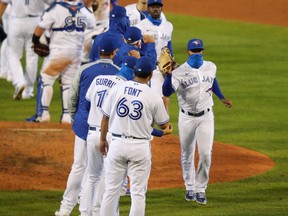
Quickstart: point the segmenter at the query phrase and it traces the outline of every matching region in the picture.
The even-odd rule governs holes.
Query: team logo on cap
[[[194,44],[196,45],[194,46],[197,46],[201,44],[200,40],[197,40],[192,42]]]

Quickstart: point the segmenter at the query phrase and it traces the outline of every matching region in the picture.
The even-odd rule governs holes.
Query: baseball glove
[[[159,59],[158,63],[158,67],[161,73],[163,74],[167,73],[171,73],[172,69],[172,63],[173,59],[171,55],[170,50],[169,51],[168,47],[163,47],[165,48],[162,48]]]
[[[49,46],[45,45],[46,44],[36,43],[38,44],[34,44],[32,47],[32,48],[36,54],[37,54],[41,57],[45,57],[49,55],[50,51]]]

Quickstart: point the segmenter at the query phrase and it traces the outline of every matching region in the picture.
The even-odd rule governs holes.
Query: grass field
[[[146,216],[184,216],[188,215],[199,216],[227,216],[252,216],[259,215],[280,216],[287,215],[288,209],[288,138],[287,134],[288,120],[287,108],[288,102],[287,92],[288,44],[288,28],[202,18],[168,14],[168,19],[174,24],[173,45],[176,59],[180,64],[186,60],[185,48],[188,40],[195,37],[203,38],[206,49],[204,58],[217,64],[217,77],[224,95],[232,100],[234,106],[229,110],[222,105],[216,97],[214,109],[215,117],[215,141],[229,143],[258,151],[267,155],[276,163],[276,167],[267,173],[235,182],[210,184],[207,190],[208,205],[204,206],[198,206],[194,203],[186,202],[184,198],[184,188],[160,190],[148,190],[147,199]],[[0,191],[0,216],[34,216],[38,215],[45,216],[54,215],[54,212],[59,206],[63,191]],[[27,101],[12,101],[13,89],[10,83],[0,80],[0,121],[22,121],[34,113],[35,102],[31,100]],[[60,115],[60,95],[56,84],[55,93],[51,106],[52,122],[58,122]],[[177,99],[172,96],[170,113],[177,135]],[[128,215],[130,203],[130,198],[121,198],[121,215]],[[76,207],[72,215],[79,215]]]

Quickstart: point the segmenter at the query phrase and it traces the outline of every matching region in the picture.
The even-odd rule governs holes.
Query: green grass
[[[272,215],[280,216],[287,215],[288,207],[288,152],[287,148],[288,140],[287,132],[288,124],[287,103],[288,105],[287,88],[288,79],[287,72],[288,28],[265,25],[260,25],[245,23],[168,14],[168,19],[174,24],[173,45],[174,53],[177,61],[182,64],[186,58],[185,50],[188,40],[195,37],[203,38],[206,49],[205,54],[205,59],[213,61],[217,66],[217,77],[224,95],[232,100],[234,106],[230,110],[225,108],[216,97],[214,98],[215,128],[215,141],[229,143],[258,151],[267,155],[276,163],[276,167],[262,175],[249,178],[240,181],[223,183],[209,184],[207,191],[208,204],[204,206],[199,206],[184,200],[184,188],[161,190],[149,190],[147,194],[147,202],[146,215],[151,216],[184,216],[197,215],[220,216],[224,215],[239,216]],[[0,215],[31,215],[52,215],[59,206],[63,191],[18,191],[14,192],[0,191]],[[0,121],[21,121],[34,113],[34,101],[12,101],[13,87],[1,79],[0,106]],[[51,108],[52,122],[58,122],[60,115],[60,94],[56,84]],[[175,129],[174,133],[177,134],[177,118],[178,112],[177,101],[175,94],[171,99],[170,115]],[[130,203],[130,198],[121,198],[121,215],[128,215]],[[77,207],[72,215],[78,215]]]

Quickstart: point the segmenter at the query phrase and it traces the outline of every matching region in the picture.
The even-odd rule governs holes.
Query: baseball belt
[[[101,132],[101,128],[99,127],[95,127],[89,126],[89,130],[93,131],[97,131]]]
[[[188,111],[186,111],[181,108],[181,112],[187,115],[195,117],[200,117],[204,115],[205,114],[205,110],[202,111],[197,113],[192,113]],[[210,108],[207,108],[206,111],[209,112],[210,110]]]
[[[146,138],[140,138],[132,136],[128,136],[117,134],[112,133],[112,136],[120,138],[130,139],[128,138],[133,139],[139,139],[144,140],[145,139],[146,141]]]

